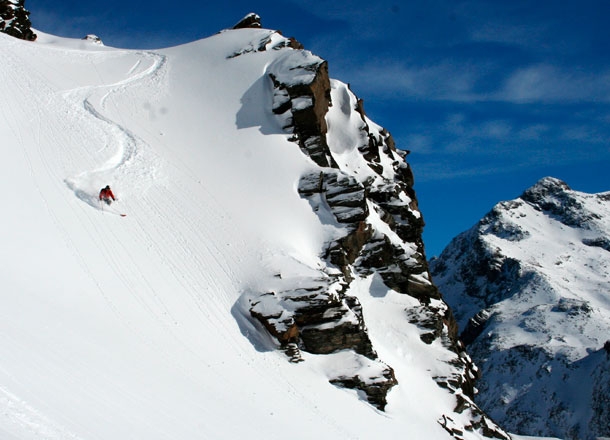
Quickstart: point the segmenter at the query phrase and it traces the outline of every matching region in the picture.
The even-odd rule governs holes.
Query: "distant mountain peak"
[[[562,180],[550,177],[545,177],[523,193],[519,198],[528,203],[535,208],[552,216],[557,219],[566,226],[590,229],[597,218],[599,220],[599,215],[592,211],[586,209],[583,204],[586,197],[582,198],[581,193],[574,191]]]
[[[0,32],[8,34],[16,38],[31,41],[36,40],[37,36],[30,28],[31,24],[29,17],[30,12],[26,10],[24,4],[25,0],[0,0]]]
[[[610,386],[610,378],[600,372],[607,368],[607,358],[599,354],[607,339],[607,330],[610,326],[610,307],[606,295],[610,288],[610,200],[607,193],[591,194],[575,191],[560,179],[544,177],[516,199],[499,203],[474,227],[454,238],[437,259],[431,261],[431,275],[460,321],[462,340],[468,344],[470,354],[482,370],[478,402],[484,410],[512,432],[525,435],[541,435],[572,439],[587,439],[610,436],[610,426],[599,421],[608,419],[608,401],[601,398]],[[591,381],[592,374],[599,378]]]
[[[541,179],[534,185],[526,190],[521,197],[523,199],[529,201],[536,201],[544,197],[550,196],[572,190],[564,181],[553,177],[545,177]]]

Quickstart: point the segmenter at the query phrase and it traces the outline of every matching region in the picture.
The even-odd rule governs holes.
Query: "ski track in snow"
[[[59,426],[28,404],[4,388],[0,386],[0,402],[2,426],[12,428],[13,433],[0,431],[2,438],[12,438],[4,436],[14,435],[14,438],[25,438],[21,436],[34,439],[57,440],[82,440],[81,438]]]
[[[128,72],[127,78],[114,83],[81,87],[64,92],[64,97],[68,100],[81,103],[83,107],[106,135],[110,134],[104,149],[117,148],[107,161],[94,169],[84,171],[75,176],[66,179],[66,183],[80,199],[97,209],[102,208],[94,189],[104,186],[103,182],[114,182],[124,180],[123,176],[133,174],[138,176],[137,180],[142,191],[151,184],[158,167],[155,163],[155,159],[150,156],[151,148],[141,139],[117,121],[105,116],[103,112],[107,107],[107,101],[112,95],[123,92],[131,85],[137,84],[161,75],[167,61],[164,55],[151,52],[136,52],[141,57]],[[103,78],[93,60],[92,64],[99,78]],[[149,66],[139,71],[144,60],[149,62]],[[97,106],[92,102],[98,102]]]
[[[64,92],[64,96],[71,101],[82,102],[82,106],[91,116],[104,133],[111,133],[110,142],[117,146],[116,152],[100,166],[65,180],[78,197],[92,206],[98,208],[97,194],[91,193],[92,183],[127,175],[130,183],[138,182],[140,186],[136,192],[142,195],[141,204],[145,204],[151,216],[144,220],[136,216],[134,221],[140,225],[141,237],[136,237],[129,247],[118,241],[110,242],[99,238],[105,235],[95,224],[90,224],[97,232],[91,236],[107,257],[109,268],[133,296],[134,300],[179,344],[191,353],[195,354],[178,335],[175,326],[177,322],[170,307],[163,302],[156,286],[145,277],[147,261],[142,261],[129,248],[136,244],[135,248],[147,247],[160,260],[160,267],[167,268],[188,294],[201,322],[210,325],[210,321],[220,328],[226,325],[226,309],[214,301],[206,301],[201,292],[210,292],[209,297],[216,298],[228,290],[233,290],[234,286],[221,285],[213,274],[225,273],[228,280],[236,279],[228,264],[218,257],[227,251],[216,248],[210,237],[217,233],[206,227],[208,220],[199,218],[194,222],[195,212],[206,212],[203,208],[189,213],[183,212],[186,207],[196,202],[193,198],[179,205],[173,201],[180,195],[172,192],[166,193],[167,188],[155,188],[155,195],[147,195],[144,186],[151,185],[159,164],[145,154],[152,149],[143,140],[119,123],[104,115],[112,96],[123,93],[130,87],[162,75],[167,61],[164,55],[151,52],[137,52],[141,57],[129,71],[126,79],[110,84],[83,87]],[[195,239],[198,244],[203,243],[208,252],[203,256],[194,253],[189,241]],[[168,256],[167,251],[177,248],[173,246],[164,246],[164,237],[180,244],[176,253]],[[192,271],[184,271],[184,257],[190,258]],[[168,204],[175,217],[169,221],[166,215]],[[121,263],[116,262],[115,255],[122,255]],[[151,175],[143,175],[142,170],[148,170]],[[132,331],[139,332],[136,326],[131,326]],[[189,231],[188,238],[180,231]],[[176,223],[186,225],[176,229]],[[210,263],[220,269],[210,269]],[[136,200],[131,206],[137,207]],[[141,70],[145,63],[150,64]]]
[[[209,292],[208,297],[217,298],[227,290],[233,291],[235,286],[221,285],[213,274],[224,273],[229,280],[236,280],[236,275],[232,273],[230,264],[221,260],[219,256],[227,254],[226,250],[217,248],[214,241],[208,239],[219,232],[208,227],[209,223],[217,225],[218,221],[209,222],[207,218],[198,217],[196,213],[210,211],[209,206],[184,213],[185,207],[196,205],[196,201],[193,197],[178,205],[174,201],[189,190],[174,192],[165,187],[155,188],[155,194],[149,196],[141,188],[137,192],[142,194],[140,201],[150,214],[145,220],[135,216],[134,221],[140,225],[141,237],[133,237],[137,248],[146,247],[159,259],[161,267],[167,268],[187,293],[198,311],[199,319],[208,325],[214,321],[220,328],[226,324],[224,317],[226,310],[215,301],[205,300],[201,292]],[[156,172],[157,163],[146,163],[145,152],[151,148],[140,138],[102,113],[109,108],[110,96],[125,92],[129,87],[161,75],[167,61],[165,55],[149,52],[137,52],[144,57],[135,63],[128,73],[128,78],[111,84],[84,87],[68,91],[63,94],[72,101],[82,102],[82,106],[94,119],[103,132],[111,134],[116,140],[117,151],[108,161],[96,168],[82,172],[75,177],[67,180],[79,198],[97,208],[97,195],[83,189],[102,176],[136,173],[137,179],[129,178],[130,183],[139,182],[142,187],[143,176],[139,171],[148,169]],[[95,232],[91,236],[106,255],[111,271],[128,289],[140,305],[180,343],[173,326],[176,321],[169,307],[161,300],[156,288],[145,276],[144,263],[128,247],[119,242],[110,243],[96,237],[103,237],[105,233],[92,222]],[[204,256],[193,253],[192,239],[207,250]],[[184,271],[185,256],[191,261],[191,271]],[[181,245],[177,247],[165,245],[164,237]],[[175,217],[169,220],[166,215],[168,204]],[[227,301],[223,306],[232,304],[233,296],[225,297]],[[115,255],[123,256],[121,264],[115,262]],[[216,206],[211,212],[220,212],[222,217],[222,208]],[[174,248],[180,251],[173,254],[166,253]],[[132,207],[138,207],[138,202],[133,200]],[[148,67],[140,69],[148,61]],[[96,200],[90,204],[92,196]],[[175,227],[182,223],[184,227]],[[99,102],[97,107],[92,102]],[[181,231],[188,231],[188,236]]]

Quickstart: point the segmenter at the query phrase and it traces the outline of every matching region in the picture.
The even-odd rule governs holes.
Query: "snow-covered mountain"
[[[610,193],[588,194],[571,190],[565,182],[549,177],[541,180],[515,200],[499,203],[477,225],[455,238],[437,259],[432,260],[431,267],[434,280],[453,309],[463,331],[462,338],[482,372],[477,402],[493,417],[511,431],[529,435],[550,435],[572,439],[591,439],[610,436],[610,242]]]
[[[430,279],[421,239],[422,222],[404,153],[396,149],[389,133],[366,117],[362,104],[344,83],[329,78],[327,63],[276,31],[263,29],[253,13],[232,29],[187,45],[151,51],[124,50],[103,46],[98,38],[64,39],[40,32],[34,43],[0,33],[1,182],[5,193],[0,225],[4,233],[0,258],[0,437],[10,439],[194,439],[207,438],[294,439],[463,438],[508,437],[472,401],[476,368],[457,340],[455,320]],[[98,201],[98,191],[109,183],[118,199],[110,207]]]

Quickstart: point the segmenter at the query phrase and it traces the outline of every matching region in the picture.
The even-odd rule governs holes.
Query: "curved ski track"
[[[113,181],[122,190],[120,208],[129,207],[129,222],[135,223],[137,233],[130,232],[130,241],[104,239],[110,234],[105,225],[90,221],[87,226],[94,228],[90,238],[95,241],[95,246],[103,252],[110,271],[131,294],[135,307],[146,311],[151,319],[164,328],[162,338],[169,335],[194,356],[197,350],[187,347],[178,327],[185,324],[184,313],[194,314],[192,326],[204,324],[218,328],[225,327],[227,308],[233,304],[234,295],[225,293],[235,291],[236,286],[221,279],[234,281],[238,278],[231,270],[232,263],[220,257],[227,254],[226,249],[219,249],[213,237],[218,237],[220,228],[227,236],[226,215],[220,206],[204,206],[193,197],[185,197],[189,190],[179,188],[181,176],[172,176],[172,185],[159,185],[154,182],[159,176],[161,164],[152,147],[116,119],[106,116],[106,111],[113,111],[122,120],[120,110],[112,104],[112,96],[128,92],[129,88],[147,84],[149,89],[160,84],[159,78],[164,75],[167,62],[166,56],[152,52],[136,52],[141,57],[128,72],[128,77],[116,83],[78,88],[63,93],[68,100],[81,102],[90,119],[106,136],[103,152],[116,145],[116,151],[102,164],[65,180],[80,199],[98,209],[97,190],[103,183],[93,186],[93,182]],[[167,278],[179,285],[187,298],[177,295],[172,305],[167,303],[168,294],[160,293]],[[147,267],[152,265],[161,269],[156,280],[150,280]],[[149,258],[142,262],[140,249],[147,249]],[[149,335],[141,334],[143,338],[154,344]],[[128,194],[129,199],[126,203],[122,194]],[[138,332],[138,327],[131,325],[131,330]],[[113,304],[122,300],[109,300]],[[225,300],[219,305],[218,298]],[[200,213],[207,213],[203,219]],[[205,254],[199,254],[203,247]],[[218,273],[224,273],[219,280]],[[221,370],[215,374],[223,375]]]
[[[82,172],[72,178],[67,178],[66,182],[79,198],[94,207],[99,209],[100,205],[97,200],[97,190],[106,184],[103,182],[112,182],[115,186],[128,183],[132,186],[137,183],[137,189],[141,192],[151,185],[158,167],[156,158],[151,156],[152,148],[123,125],[103,114],[109,97],[125,91],[131,85],[146,82],[151,82],[162,75],[167,60],[164,55],[151,52],[138,52],[137,56],[142,56],[128,72],[128,77],[115,83],[82,87],[64,92],[65,98],[72,101],[81,102],[83,107],[95,120],[97,127],[104,133],[105,143],[102,151],[115,149],[114,153],[102,164],[96,168]],[[138,72],[143,60],[150,61],[150,65]],[[98,77],[103,79],[93,60],[92,64]],[[116,112],[121,118],[119,109],[115,107]],[[99,110],[93,102],[98,102]],[[132,176],[129,182],[125,181]]]

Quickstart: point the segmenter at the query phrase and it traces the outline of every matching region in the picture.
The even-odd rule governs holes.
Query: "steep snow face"
[[[608,425],[599,423],[602,405],[591,405],[600,389],[608,389],[609,383],[599,373],[609,362],[601,349],[609,338],[610,312],[610,193],[587,194],[574,191],[558,179],[544,178],[517,199],[500,203],[473,228],[455,238],[439,257],[431,262],[433,277],[459,320],[463,340],[469,344],[469,351],[482,369],[479,403],[493,417],[513,431],[533,435],[554,435],[564,438],[592,438],[610,435]],[[593,380],[591,374],[595,370],[599,380]]]
[[[339,228],[334,221],[325,222],[298,192],[299,179],[317,166],[292,142],[273,111],[274,90],[265,70],[292,48],[274,31],[240,28],[183,46],[155,51],[119,50],[84,40],[67,40],[42,33],[34,44],[0,34],[0,75],[2,160],[0,166],[5,208],[0,224],[5,233],[0,254],[0,437],[12,439],[114,439],[285,438],[374,438],[482,438],[480,431],[459,431],[472,421],[467,414],[454,413],[457,398],[439,386],[433,377],[452,377],[456,355],[439,342],[422,343],[420,328],[409,321],[419,308],[415,299],[387,288],[376,275],[357,274],[348,291],[362,303],[371,339],[380,358],[390,362],[400,383],[389,392],[385,414],[377,410],[355,391],[334,387],[328,380],[345,373],[345,365],[371,377],[378,374],[378,365],[350,351],[319,355],[303,353],[304,362],[291,365],[259,323],[249,316],[251,292],[266,292],[282,280],[310,280],[329,268],[320,253]],[[347,168],[366,170],[353,153],[332,142]],[[119,200],[109,206],[99,203],[98,191],[109,183]],[[350,115],[331,116],[333,140],[351,137],[337,125]],[[352,105],[352,98],[339,83],[334,89],[345,98],[344,109]],[[421,285],[430,285],[422,274]]]

